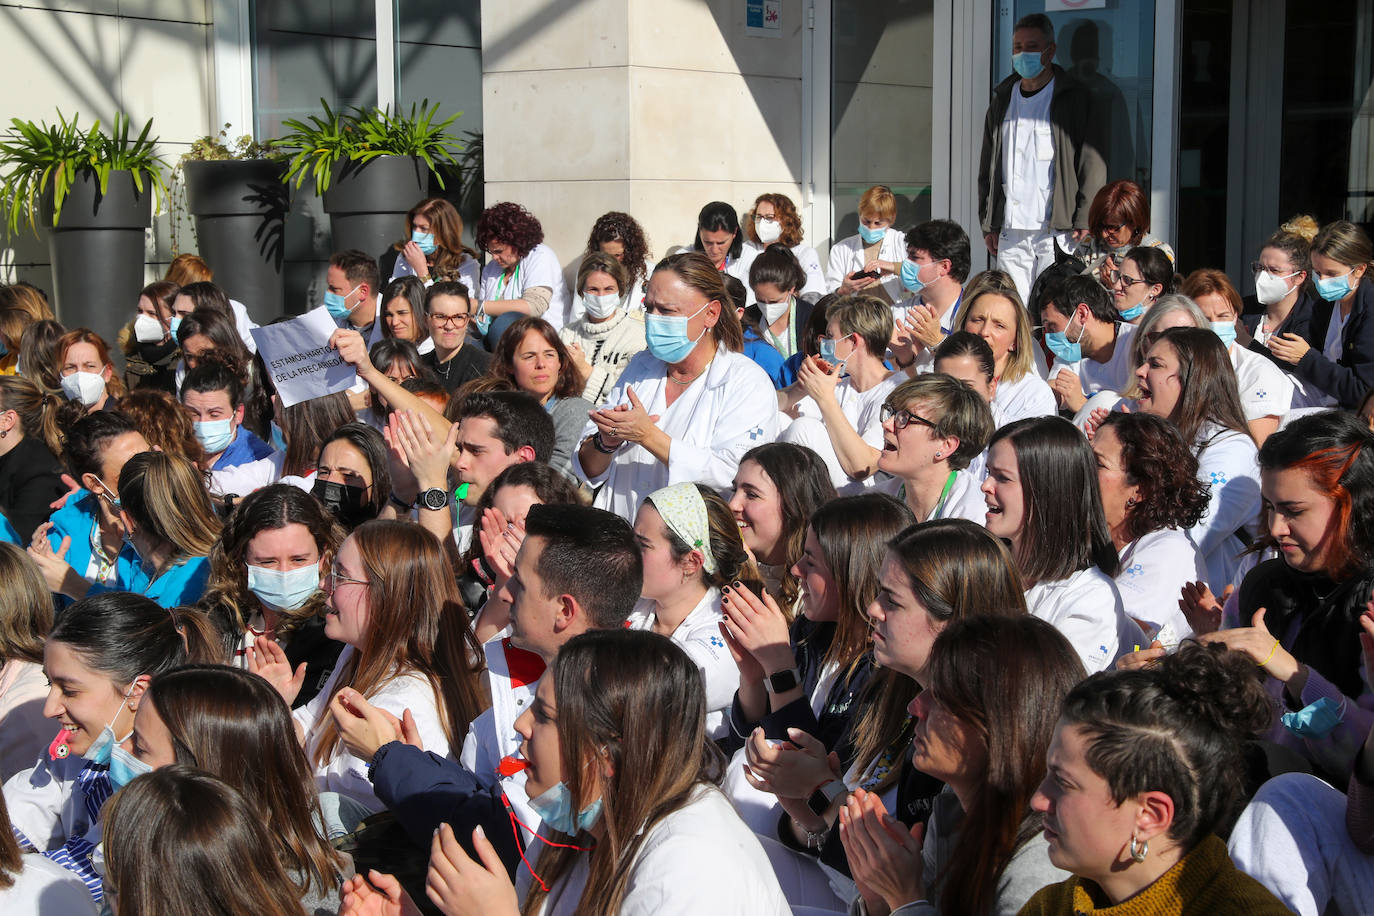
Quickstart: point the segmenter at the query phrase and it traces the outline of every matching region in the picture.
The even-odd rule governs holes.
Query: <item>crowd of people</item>
[[[485,209],[467,247],[458,211],[438,197],[417,203],[389,252],[338,251],[324,276],[333,347],[358,375],[354,388],[284,407],[254,346],[248,313],[192,254],[142,291],[116,341],[58,323],[40,290],[21,283],[0,290],[0,874],[5,913],[222,914],[970,914],[1362,912],[1374,880],[1374,249],[1358,225],[1295,217],[1256,252],[1253,302],[1219,269],[1177,274],[1174,249],[1151,234],[1147,194],[1068,149],[1089,134],[1044,16],[1018,22],[1012,76],[989,109],[982,235],[998,266],[973,276],[966,229],[940,218],[899,229],[893,192],[875,185],[860,198],[858,235],[834,243],[824,268],[786,194],[761,194],[743,217],[727,202],[707,203],[689,243],[655,257],[638,221],[619,211],[594,221],[571,288],[536,216],[512,201]]]

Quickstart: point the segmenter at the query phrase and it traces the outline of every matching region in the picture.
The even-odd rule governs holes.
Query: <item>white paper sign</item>
[[[358,381],[355,369],[344,361],[338,352],[329,346],[329,338],[339,328],[323,305],[295,319],[250,330],[261,356],[284,407],[350,388]]]

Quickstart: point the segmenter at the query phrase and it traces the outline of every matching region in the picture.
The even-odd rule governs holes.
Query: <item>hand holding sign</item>
[[[330,344],[331,337],[338,329],[325,307],[321,306],[294,319],[263,327],[252,329],[251,333],[284,407],[350,388],[358,381],[356,371]]]

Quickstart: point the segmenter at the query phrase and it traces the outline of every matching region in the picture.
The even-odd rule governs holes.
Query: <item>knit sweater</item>
[[[1166,913],[1181,916],[1288,916],[1289,912],[1272,894],[1254,879],[1238,870],[1230,858],[1224,843],[1215,836],[1209,836],[1147,888],[1120,904],[1112,905],[1096,885],[1077,876],[1061,883],[1046,887],[1033,896],[1021,911],[1019,916],[1058,916],[1063,913],[1078,916],[1153,916]]]
[[[638,309],[631,310],[621,309],[607,321],[595,324],[583,317],[559,330],[560,339],[566,344],[578,343],[592,369],[581,396],[598,408],[612,390],[622,371],[631,358],[646,347],[644,321]]]

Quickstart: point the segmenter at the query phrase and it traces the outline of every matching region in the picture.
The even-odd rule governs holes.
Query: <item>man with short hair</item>
[[[459,281],[442,281],[433,283],[425,292],[425,320],[434,349],[429,353],[422,356],[422,363],[434,371],[443,386],[451,393],[466,382],[487,374],[491,359],[490,354],[476,345],[466,345],[472,313],[472,304],[469,290]]]
[[[220,471],[257,461],[272,455],[273,449],[248,429],[242,426],[245,410],[242,382],[234,371],[216,359],[202,359],[195,368],[188,370],[182,383],[180,395],[182,403],[193,423],[194,435],[206,452],[202,466],[203,470]]]
[[[912,295],[893,307],[894,333],[890,347],[896,366],[911,375],[932,370],[933,352],[951,331],[962,297],[962,286],[968,276],[971,263],[971,249],[968,235],[957,222],[942,219],[922,222],[906,232],[907,258],[898,268],[902,286]]]
[[[1118,321],[1119,315],[1108,292],[1091,276],[1075,276],[1051,285],[1044,293],[1041,313],[1046,345],[1055,357],[1047,377],[1061,407],[1076,413],[1085,405],[1089,396],[1102,392],[1123,393],[1130,385],[1135,366],[1131,365],[1130,355],[1135,326]]]
[[[326,277],[327,290],[324,304],[340,328],[354,329],[363,335],[369,347],[382,338],[382,323],[379,319],[379,276],[377,262],[370,255],[358,250],[345,250],[331,255]]]
[[[1089,231],[1088,213],[1094,197],[1107,180],[1099,128],[1090,116],[1091,98],[1086,86],[1053,62],[1056,50],[1053,25],[1047,15],[1035,12],[1020,19],[1013,28],[1013,73],[997,86],[986,115],[979,171],[979,217],[984,240],[998,267],[1012,276],[1023,301],[1028,301],[1037,274],[1054,263],[1055,245],[1070,253]]]

